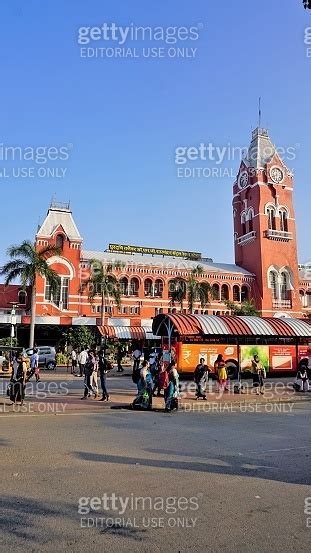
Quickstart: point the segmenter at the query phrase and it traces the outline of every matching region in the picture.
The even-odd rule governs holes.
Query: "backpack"
[[[133,383],[138,384],[139,381],[141,376],[140,374],[141,370],[140,368],[136,368],[134,371],[133,369],[132,378]]]
[[[164,390],[165,389],[168,387],[169,381],[169,376],[167,370],[160,372],[158,380],[159,388]]]

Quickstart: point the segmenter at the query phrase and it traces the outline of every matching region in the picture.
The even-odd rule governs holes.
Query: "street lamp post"
[[[10,317],[10,322],[11,326],[10,333],[10,346],[12,349],[13,342],[13,338],[15,337],[16,331],[15,333],[15,328],[17,323],[16,314],[16,308],[17,308],[19,304],[14,302],[10,302],[11,306],[12,305]]]

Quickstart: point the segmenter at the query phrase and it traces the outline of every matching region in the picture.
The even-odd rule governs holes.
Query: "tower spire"
[[[261,128],[261,97],[259,97],[258,112],[258,127]]]

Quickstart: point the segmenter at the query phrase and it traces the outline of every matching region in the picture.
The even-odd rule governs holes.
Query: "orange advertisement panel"
[[[178,353],[178,370],[181,372],[193,372],[195,368],[199,363],[200,359],[204,358],[206,364],[213,372],[214,368],[214,364],[219,354],[223,355],[225,361],[230,360],[235,360],[237,363],[238,357],[237,346],[233,345],[205,344],[179,344]]]
[[[311,358],[311,346],[305,345],[300,345],[302,346],[298,346],[298,360],[307,359]]]
[[[296,346],[270,346],[269,351],[270,349],[270,371],[295,371],[297,366],[296,351]]]

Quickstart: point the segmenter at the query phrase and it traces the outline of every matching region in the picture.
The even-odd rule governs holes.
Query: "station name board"
[[[124,253],[134,253],[152,255],[167,256],[185,258],[192,260],[198,260],[202,257],[201,253],[166,249],[151,248],[140,246],[125,245],[115,244],[109,244],[109,251],[113,252]]]

